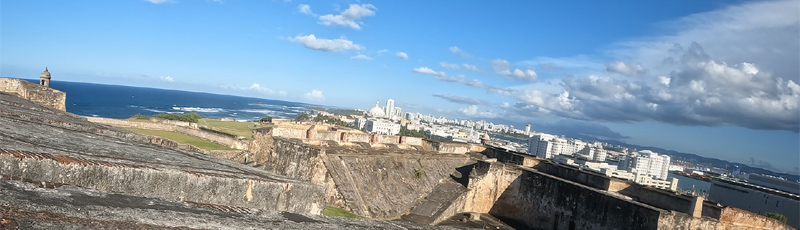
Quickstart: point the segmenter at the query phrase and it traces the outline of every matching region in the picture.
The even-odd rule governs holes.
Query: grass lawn
[[[233,150],[225,146],[198,138],[179,133],[167,131],[142,129],[137,128],[121,127],[127,130],[137,133],[148,135],[156,136],[168,139],[179,143],[186,144],[190,144],[202,149],[211,150]]]
[[[216,119],[206,118],[202,118],[198,123],[199,125],[208,127],[209,128],[218,131],[235,135],[244,137],[249,140],[252,139],[252,130],[260,128],[267,127],[267,125],[260,125],[256,127],[253,126],[254,122],[223,121]]]
[[[338,217],[353,218],[361,219],[365,217],[363,217],[356,215],[346,210],[339,208],[331,206],[327,206],[323,212],[323,215],[328,216]]]

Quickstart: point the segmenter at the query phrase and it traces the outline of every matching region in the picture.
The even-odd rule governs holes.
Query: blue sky
[[[378,100],[394,99],[403,110],[451,117],[503,121],[519,126],[527,123],[540,124],[575,124],[567,121],[586,121],[596,126],[608,128],[613,132],[595,133],[587,126],[586,134],[692,153],[748,164],[752,157],[758,166],[796,173],[800,164],[799,105],[800,22],[799,1],[619,1],[497,2],[483,1],[280,1],[198,0],[32,1],[3,1],[0,7],[0,77],[36,78],[45,65],[50,68],[54,80],[92,82],[219,93],[368,109]]]

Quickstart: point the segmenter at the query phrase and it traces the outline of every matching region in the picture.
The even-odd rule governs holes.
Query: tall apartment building
[[[646,175],[661,180],[666,180],[668,176],[668,172],[670,161],[670,157],[666,155],[660,155],[649,150],[641,150],[643,151],[634,152],[626,156],[619,162],[619,169],[631,172],[637,172],[642,175]]]
[[[607,153],[600,143],[591,144],[577,139],[566,139],[553,135],[541,133],[537,133],[537,134],[528,139],[528,154],[537,156],[543,158],[552,158],[555,156],[560,155],[579,156],[588,160],[601,162],[605,161]]]

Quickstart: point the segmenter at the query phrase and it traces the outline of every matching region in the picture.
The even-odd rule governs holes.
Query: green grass
[[[199,148],[209,150],[232,150],[231,148],[212,142],[207,141],[199,138],[194,137],[179,133],[167,131],[142,129],[137,128],[123,127],[125,129],[137,133],[148,135],[156,136],[168,139],[179,143],[186,144],[190,144]]]
[[[323,212],[324,215],[327,216],[339,217],[350,218],[362,219],[364,217],[356,215],[346,210],[339,208],[331,206],[327,206]]]
[[[245,139],[252,139],[252,130],[265,127],[269,125],[260,125],[256,127],[253,126],[254,122],[223,121],[217,119],[203,118],[199,120],[198,124],[209,128],[218,131],[235,135],[245,137]]]

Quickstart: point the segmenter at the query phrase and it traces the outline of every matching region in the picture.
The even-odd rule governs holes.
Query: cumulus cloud
[[[460,65],[451,63],[444,62],[440,62],[440,66],[444,68],[454,69],[458,69]]]
[[[606,65],[606,70],[612,73],[616,73],[627,76],[639,76],[643,75],[647,72],[641,65],[637,64],[631,64],[617,61],[615,62],[611,62]]]
[[[470,54],[462,50],[458,47],[457,46],[453,46],[448,49],[453,53],[456,54],[464,58],[470,58],[471,56]]]
[[[478,111],[478,106],[476,105],[471,105],[467,107],[459,109],[460,112],[465,115],[469,116],[473,116],[477,115]]]
[[[406,53],[402,52],[398,52],[397,51],[396,56],[402,59],[406,60],[408,59],[408,55]]]
[[[363,22],[359,21],[362,17],[375,15],[375,10],[378,9],[371,4],[351,4],[349,8],[336,15],[330,14],[319,16],[319,23],[323,25],[330,26],[345,26],[350,27],[354,29],[360,29]]]
[[[514,80],[522,80],[532,82],[536,80],[538,76],[534,70],[530,68],[522,69],[512,67],[510,63],[506,60],[501,59],[497,59],[490,62],[490,63],[494,72],[507,78]]]
[[[377,53],[379,56],[385,54],[383,53],[387,53],[389,51],[385,49],[380,49],[382,50],[378,50]]]
[[[165,76],[167,77],[162,76],[159,78],[163,81],[171,83],[175,82],[173,78],[170,76]]]
[[[469,106],[464,108],[460,108],[458,111],[464,115],[469,117],[478,118],[493,118],[497,117],[497,114],[491,111],[486,110],[482,111],[479,111],[479,107],[476,105],[471,105]]]
[[[464,64],[461,65],[466,69],[477,73],[486,73],[483,70],[478,67],[477,66],[464,63]]]
[[[448,94],[435,94],[432,96],[436,97],[441,98],[453,103],[469,105],[473,105],[486,104],[486,102],[482,100],[470,97],[456,95]]]
[[[305,4],[300,4],[298,7],[298,12],[303,14],[310,15],[315,15],[312,11],[309,5]]]
[[[305,98],[311,100],[325,100],[325,97],[321,91],[315,89],[305,94],[304,95]]]
[[[317,50],[325,52],[337,52],[347,50],[358,50],[362,49],[362,47],[343,37],[336,39],[323,39],[315,37],[315,35],[312,34],[304,36],[298,36],[289,39],[290,41],[304,44],[306,48]]]
[[[372,58],[367,56],[367,55],[362,54],[358,54],[358,55],[351,57],[351,59],[360,60],[372,60]]]
[[[731,64],[711,58],[698,43],[693,43],[675,55],[680,56],[674,60],[681,63],[667,75],[655,76],[645,76],[641,79],[631,80],[598,75],[564,78],[562,84],[565,90],[559,94],[548,94],[538,90],[522,90],[514,93],[518,100],[527,105],[535,106],[539,112],[582,120],[621,122],[640,121],[656,121],[680,125],[705,126],[739,126],[754,129],[764,129],[787,130],[797,132],[800,125],[800,86],[793,80],[775,76],[752,63]]]

